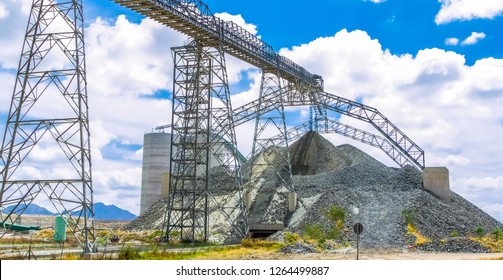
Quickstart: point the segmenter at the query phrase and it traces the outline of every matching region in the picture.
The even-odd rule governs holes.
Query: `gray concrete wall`
[[[170,171],[170,152],[171,134],[167,133],[149,133],[144,135],[143,157],[142,174],[141,196],[140,211],[140,215],[144,213],[148,208],[162,197],[162,174]]]
[[[445,201],[449,201],[450,199],[449,171],[446,167],[426,167],[423,171],[423,184],[424,188],[431,192],[441,199]]]
[[[161,198],[163,199],[167,199],[169,195],[169,187],[170,173],[168,172],[163,172],[161,176]]]

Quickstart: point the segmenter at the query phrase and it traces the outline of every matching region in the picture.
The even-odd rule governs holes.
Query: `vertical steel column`
[[[209,241],[209,215],[214,213],[225,220],[233,236],[246,237],[248,229],[244,205],[239,161],[226,72],[224,56],[222,51],[214,48],[206,47],[194,42],[186,46],[172,48],[174,63],[174,86],[173,95],[170,190],[166,216],[164,241],[192,243]]]
[[[1,181],[0,201],[2,229],[8,229],[10,225],[16,223],[29,205],[42,193],[49,199],[45,203],[55,208],[59,215],[63,216],[76,239],[82,246],[85,252],[95,251],[94,219],[91,172],[91,163],[86,74],[85,68],[84,31],[82,0],[61,1],[47,0],[34,0],[32,6],[17,75],[1,149],[0,173]],[[59,154],[50,159],[51,153],[44,153],[43,157],[32,152],[46,149],[50,151],[59,150]],[[47,166],[48,159],[53,161],[52,168]]]
[[[268,169],[272,169],[277,176],[279,184],[286,187],[291,191],[295,191],[292,182],[292,171],[290,158],[289,145],[285,119],[284,107],[289,95],[298,94],[294,87],[289,88],[288,82],[276,75],[271,73],[263,72],[262,77],[260,95],[258,102],[257,114],[254,135],[252,150],[252,164],[250,178],[252,182],[260,177],[263,172]],[[262,103],[264,96],[272,95],[276,100],[267,104],[273,104],[274,109],[264,114],[260,113],[266,105]],[[263,160],[255,160],[260,153],[262,153]],[[281,137],[275,138],[270,137],[276,134]],[[282,144],[286,145],[283,147],[279,146]]]

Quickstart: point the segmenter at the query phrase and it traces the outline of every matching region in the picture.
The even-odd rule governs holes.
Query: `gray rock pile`
[[[475,235],[475,229],[481,227],[487,233],[498,227],[503,228],[502,224],[452,191],[450,202],[443,201],[422,187],[422,175],[420,171],[410,166],[399,168],[387,167],[367,154],[350,145],[335,146],[317,133],[311,132],[306,134],[290,146],[292,169],[294,175],[292,179],[293,187],[298,197],[296,210],[292,213],[288,213],[288,196],[291,190],[280,177],[284,166],[280,158],[284,155],[285,149],[268,149],[254,159],[254,163],[261,163],[262,167],[252,169],[250,160],[243,167],[246,182],[245,187],[250,193],[252,198],[249,216],[250,223],[277,223],[284,224],[284,231],[302,234],[308,225],[317,225],[327,230],[335,226],[323,213],[333,206],[343,207],[345,211],[345,228],[350,229],[355,222],[363,223],[364,230],[360,237],[361,246],[371,248],[404,248],[410,240],[404,215],[407,212],[415,227],[422,235],[435,241],[448,237],[454,230],[461,236]],[[131,229],[158,228],[164,216],[163,203],[159,202],[143,215],[130,223],[126,228]],[[342,242],[354,244],[356,237],[350,230],[345,230],[340,237]],[[220,173],[213,181],[218,184],[226,184],[230,182]],[[210,232],[226,232],[211,228]],[[441,247],[432,244],[433,249]],[[272,167],[264,167],[271,163]]]
[[[417,246],[417,249],[423,251],[443,252],[458,253],[489,253],[491,250],[483,246],[479,243],[468,238],[462,237],[457,238],[451,238],[440,240],[436,240]]]
[[[161,199],[152,205],[146,212],[127,224],[121,229],[126,230],[135,231],[148,230],[158,230],[162,229],[165,215],[166,211],[167,199]]]
[[[278,252],[286,254],[299,254],[316,253],[318,252],[315,247],[311,244],[302,242],[295,242],[297,243],[290,244],[278,250]]]

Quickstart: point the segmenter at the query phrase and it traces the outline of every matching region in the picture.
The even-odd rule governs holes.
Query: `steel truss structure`
[[[232,22],[226,22],[214,16],[205,4],[199,0],[114,0],[114,1],[147,17],[151,18],[192,38],[204,47],[212,47],[220,51],[223,59],[223,53],[227,53],[258,67],[263,71],[260,95],[259,99],[233,111],[230,115],[236,125],[254,118],[256,122],[252,155],[255,156],[266,148],[278,151],[282,162],[280,170],[274,170],[280,179],[281,184],[294,191],[291,181],[292,174],[288,149],[280,148],[281,142],[287,148],[289,140],[285,122],[284,106],[312,105],[313,118],[310,124],[313,129],[318,128],[321,122],[328,130],[327,111],[332,111],[359,119],[372,125],[399,151],[394,158],[398,162],[404,156],[419,168],[424,168],[424,152],[393,124],[374,108],[323,92],[323,80],[321,76],[313,74],[286,58],[276,54],[270,46],[252,34]],[[166,232],[166,241],[173,232],[178,232],[178,238],[193,241],[198,238],[206,241],[208,226],[208,212],[203,210],[199,213],[196,209],[208,209],[205,196],[198,196],[202,191],[190,193],[189,189],[194,188],[199,180],[207,187],[208,176],[198,176],[196,167],[186,169],[178,167],[171,172],[176,172],[170,186],[177,189],[169,191],[173,197],[169,198]],[[193,142],[182,149],[172,161],[172,168],[177,165],[176,160],[196,160],[196,150],[202,155],[209,154],[210,142],[194,142],[197,136],[183,137],[191,122],[189,114],[180,113],[177,120],[173,109],[173,122],[180,122],[177,129],[173,128],[173,134],[181,133],[180,143]],[[185,191],[192,207],[177,201],[175,197],[182,197]],[[268,139],[267,133],[271,128],[279,133],[278,140]],[[178,95],[188,100],[196,97],[189,97],[190,91]],[[202,70],[199,60],[191,66]],[[182,106],[181,113],[189,110]],[[201,115],[203,121],[207,119],[206,115]],[[198,115],[205,111],[200,108]],[[252,169],[252,175],[254,168],[259,168],[256,164]],[[193,170],[184,174],[184,170]],[[202,163],[208,170],[207,163]],[[181,64],[175,61],[175,65]]]
[[[45,195],[52,206],[66,221],[73,234],[86,252],[96,251],[94,229],[93,192],[91,170],[91,160],[85,63],[83,12],[82,0],[62,1],[57,2],[50,0],[34,0],[32,6],[21,56],[1,150],[0,168],[1,172],[1,222],[4,230],[16,223],[27,208],[37,197]],[[46,164],[47,159],[36,156],[36,152],[44,149],[51,150],[59,150],[60,161],[55,169],[47,169]]]
[[[174,29],[192,38],[205,46],[219,47],[224,52],[256,66],[264,71],[276,73],[283,78],[294,82],[299,80],[311,86],[315,87],[319,86],[320,76],[309,72],[301,66],[284,57],[277,54],[270,45],[264,42],[259,38],[233,22],[227,22],[213,15],[206,4],[199,0],[114,0],[115,2],[154,20],[164,25]]]
[[[209,214],[215,211],[224,217],[235,236],[242,238],[247,235],[248,228],[244,204],[239,161],[230,100],[224,56],[222,50],[204,46],[194,41],[192,44],[172,49],[175,67],[174,72],[174,88],[173,93],[171,164],[170,186],[165,225],[164,241],[178,241],[194,243],[208,241],[209,233]],[[213,183],[210,189],[210,180],[222,179],[211,177],[212,173],[217,173],[224,177],[230,178],[227,182]]]
[[[286,129],[284,106],[284,102],[283,98],[288,92],[288,82],[277,75],[271,73],[263,72],[261,81],[260,94],[258,99],[257,110],[263,112],[262,103],[263,97],[271,94],[278,97],[276,104],[268,111],[261,114],[256,114],[256,118],[251,158],[253,159],[266,150],[269,156],[263,156],[263,160],[253,160],[250,171],[250,180],[253,181],[260,178],[255,178],[254,174],[262,174],[256,170],[264,170],[268,168],[272,168],[278,178],[278,182],[293,192],[292,177],[292,171],[290,161],[290,153],[288,147],[288,137]],[[277,138],[270,138],[272,130],[278,134]],[[283,144],[284,148],[279,143]]]
[[[170,192],[164,227],[164,241],[208,242],[210,214],[218,212],[227,222],[235,237],[245,237],[248,232],[247,214],[244,206],[241,171],[234,127],[244,122],[255,119],[253,156],[267,149],[276,149],[281,155],[281,170],[275,170],[284,185],[292,191],[290,157],[287,149],[290,141],[304,129],[339,133],[382,149],[402,167],[408,161],[420,169],[424,168],[424,151],[376,109],[323,91],[323,77],[311,73],[296,63],[275,53],[272,47],[233,22],[226,22],[213,15],[205,4],[199,0],[113,0],[117,3],[155,20],[192,38],[192,44],[172,49],[175,66],[173,92]],[[86,252],[95,251],[94,221],[86,80],[82,6],[82,0],[34,0],[27,29],[5,132],[1,148],[1,226],[5,229],[16,223],[27,207],[41,194],[46,195],[59,214],[64,216],[73,233]],[[232,55],[261,69],[263,74],[259,99],[234,110],[230,102],[224,53]],[[305,126],[287,130],[284,111],[285,106],[311,106],[311,120]],[[50,141],[57,147],[68,166],[58,165],[59,173],[46,169],[42,159],[36,156],[37,149],[51,149]],[[372,125],[382,136],[376,135],[329,120],[327,111],[346,115]],[[209,184],[220,171],[231,180],[217,184]],[[54,116],[47,117],[47,110],[36,110],[40,107],[53,106]]]
[[[278,102],[283,102],[284,106],[302,106],[311,105],[316,106],[316,110],[320,110],[320,114],[317,117],[321,124],[318,122],[317,126],[323,125],[326,126],[328,120],[323,118],[324,110],[330,111],[346,115],[370,124],[395,148],[389,148],[382,144],[382,148],[389,151],[388,155],[392,155],[395,162],[403,163],[408,160],[412,165],[421,170],[425,167],[424,151],[400,130],[380,112],[375,108],[324,92],[317,92],[312,99],[310,94],[287,94],[282,98],[276,93],[272,92],[264,95],[258,99],[242,106],[234,110],[234,121],[235,125],[239,125],[243,123],[254,119],[258,115],[265,114],[276,109]]]
[[[385,138],[380,136],[331,119],[325,118],[327,119],[319,119],[313,123],[313,121],[309,121],[294,127],[287,130],[287,139],[291,142],[296,141],[306,133],[310,131],[316,131],[322,133],[335,133],[380,149],[384,152],[399,166],[404,167],[407,165],[415,166],[412,162],[399,151],[397,147],[393,145]],[[278,143],[279,146],[286,146],[286,143],[282,142],[285,137],[279,134],[271,138],[273,142]]]

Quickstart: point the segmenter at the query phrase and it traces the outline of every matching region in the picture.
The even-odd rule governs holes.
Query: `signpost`
[[[363,225],[360,223],[355,223],[353,227],[354,232],[357,234],[357,258],[355,259],[359,260],[359,237],[362,232],[363,232]]]

